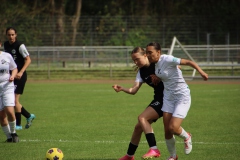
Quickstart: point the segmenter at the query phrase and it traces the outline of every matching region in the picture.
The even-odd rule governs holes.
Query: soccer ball
[[[64,156],[62,151],[58,148],[51,148],[46,152],[46,156],[45,160],[63,160],[63,158]]]

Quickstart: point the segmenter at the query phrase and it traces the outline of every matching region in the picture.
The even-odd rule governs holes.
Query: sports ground
[[[26,85],[24,95],[21,97],[23,106],[38,117],[33,121],[33,125],[28,129],[17,131],[20,139],[20,143],[3,143],[6,139],[2,132],[0,138],[1,143],[0,148],[1,160],[43,160],[46,152],[49,148],[58,147],[63,151],[65,160],[115,160],[124,155],[126,152],[133,128],[137,121],[137,117],[151,101],[153,96],[152,89],[144,84],[136,95],[128,95],[122,92],[116,93],[111,86],[116,83],[128,87],[133,85],[134,80],[77,80],[75,81],[29,81]],[[181,139],[177,137],[177,151],[179,159],[186,160],[212,160],[239,159],[240,145],[240,128],[239,124],[240,120],[240,93],[240,81],[203,81],[196,80],[187,82],[190,86],[192,98],[192,105],[187,117],[182,125],[186,130],[191,132],[193,136],[193,150],[190,155],[184,155],[183,148],[183,143]],[[156,134],[157,144],[162,154],[159,160],[167,159],[168,154],[164,140],[162,118],[152,125]],[[135,156],[135,160],[140,160],[142,155],[148,150],[148,146],[144,134]],[[22,124],[25,125],[25,121],[22,117]]]

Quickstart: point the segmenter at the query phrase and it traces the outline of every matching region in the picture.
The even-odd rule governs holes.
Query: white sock
[[[176,158],[176,153],[175,142],[175,138],[173,135],[173,138],[169,139],[165,139],[168,151],[169,151],[171,157],[172,156],[174,158]]]
[[[181,138],[185,140],[189,137],[189,135],[182,127],[182,133],[178,136]]]
[[[16,119],[15,121],[9,122],[10,130],[11,133],[16,133],[16,129],[15,131],[16,125]]]
[[[7,126],[2,126],[2,129],[7,138],[7,139],[12,138],[11,135],[10,129],[8,124]]]
[[[158,149],[157,146],[151,146],[153,147],[149,147],[152,149]]]

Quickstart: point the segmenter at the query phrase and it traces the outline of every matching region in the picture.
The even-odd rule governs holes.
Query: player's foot
[[[142,159],[146,160],[149,159],[156,157],[155,158],[160,157],[160,155],[161,155],[159,150],[157,149],[149,149],[149,150],[146,154],[142,156]]]
[[[16,125],[15,129],[18,130],[22,130],[22,126],[20,126]]]
[[[171,156],[166,160],[178,160],[178,157],[177,154],[175,158]]]
[[[27,129],[31,126],[32,122],[36,117],[34,114],[30,114],[32,115],[28,118],[27,119],[27,123],[25,127]]]
[[[192,136],[189,132],[188,134],[189,136],[185,141],[184,139],[185,150],[185,154],[189,154],[192,150]]]
[[[12,138],[12,142],[16,143],[19,142],[19,139],[17,134],[15,133],[13,133],[11,134]]]
[[[118,160],[134,160],[134,156],[131,157],[127,155],[126,155],[122,157]]]
[[[13,139],[11,138],[9,138],[4,142],[9,143],[13,142]]]

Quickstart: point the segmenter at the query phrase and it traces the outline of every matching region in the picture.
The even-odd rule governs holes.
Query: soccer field
[[[153,97],[153,92],[151,88],[144,84],[136,95],[129,95],[122,92],[116,93],[111,86],[116,82],[94,83],[80,82],[77,81],[73,82],[28,82],[21,100],[24,107],[37,116],[30,128],[17,131],[20,141],[19,143],[2,143],[7,139],[1,130],[0,143],[1,141],[0,150],[1,160],[43,160],[48,149],[54,147],[58,147],[63,151],[65,160],[115,160],[124,155],[126,152],[133,129],[137,121],[137,117],[145,108],[149,104]],[[192,133],[193,139],[193,150],[190,155],[185,155],[183,151],[183,142],[180,138],[176,137],[177,143],[176,142],[178,156],[180,160],[212,160],[239,159],[240,147],[240,87],[240,83],[236,83],[230,84],[217,82],[217,83],[210,82],[195,83],[191,82],[189,85],[191,90],[192,100],[192,105],[187,117],[184,121],[182,125],[186,130]],[[165,160],[168,155],[164,139],[162,119],[153,124],[158,146],[161,152],[160,160]],[[135,156],[135,160],[140,160],[142,155],[148,151],[148,146],[144,134]],[[117,83],[126,87],[132,86],[133,82],[119,81]],[[22,125],[25,125],[26,120],[22,116]]]

